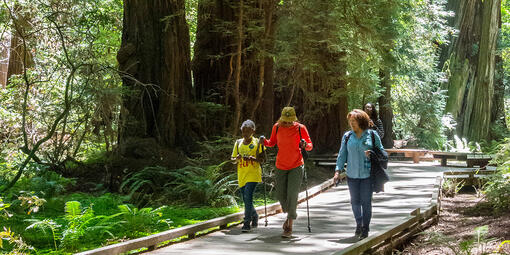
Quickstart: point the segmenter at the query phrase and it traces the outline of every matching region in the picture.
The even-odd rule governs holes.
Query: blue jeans
[[[372,214],[372,186],[370,178],[359,179],[351,178],[347,178],[347,182],[349,190],[352,209],[357,225],[367,229],[369,229],[369,225],[371,220]]]
[[[253,218],[257,218],[258,220],[258,215],[253,205],[253,195],[257,182],[247,182],[244,186],[240,188],[241,195],[243,199],[244,203],[245,212],[244,223],[249,225]]]

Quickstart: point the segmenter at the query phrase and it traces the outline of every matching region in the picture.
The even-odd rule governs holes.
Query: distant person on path
[[[282,111],[280,119],[274,124],[269,141],[262,137],[265,146],[269,147],[278,146],[278,151],[276,159],[276,195],[282,208],[283,212],[287,213],[287,218],[283,225],[283,232],[282,237],[289,238],[292,236],[292,230],[293,222],[297,217],[296,209],[297,205],[298,195],[303,177],[304,165],[304,161],[302,155],[301,150],[311,151],[313,146],[306,127],[298,122],[295,111],[293,107],[284,107]]]
[[[382,151],[384,150],[382,146],[380,138],[377,133],[369,129],[370,118],[367,113],[359,109],[355,109],[346,116],[352,131],[347,131],[343,136],[337,160],[334,177],[335,181],[341,178],[339,174],[344,168],[344,164],[347,163],[347,168],[346,173],[352,209],[356,223],[355,235],[361,239],[366,238],[369,232],[369,226],[372,215],[372,196],[373,190],[370,175],[371,171],[370,152],[373,146],[371,133],[374,133],[375,146]]]
[[[235,143],[232,154],[231,159],[237,163],[238,182],[244,203],[244,212],[245,214],[242,232],[249,232],[253,228],[258,228],[258,215],[253,205],[253,194],[257,183],[261,182],[261,163],[263,159],[262,146],[259,146],[259,139],[254,138],[253,135],[255,131],[255,124],[252,120],[247,120],[242,123],[241,128],[243,138],[237,140]]]
[[[383,124],[379,117],[379,116],[375,107],[372,103],[366,103],[363,108],[364,111],[369,115],[370,119],[369,124],[369,128],[377,131],[378,134],[381,139],[384,137],[384,129]]]

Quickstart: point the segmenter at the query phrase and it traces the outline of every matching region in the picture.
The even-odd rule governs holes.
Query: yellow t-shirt
[[[243,187],[248,182],[261,182],[261,168],[260,163],[251,160],[247,160],[241,159],[237,165],[238,181],[239,187]],[[252,140],[250,144],[246,145],[243,143],[244,139],[238,139],[235,144],[233,150],[232,156],[234,159],[237,155],[246,156],[251,156],[256,157],[256,150],[259,149],[259,154],[262,153],[262,148],[258,146],[258,139],[252,137]]]

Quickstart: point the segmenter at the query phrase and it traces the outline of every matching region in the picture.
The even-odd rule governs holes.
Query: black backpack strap
[[[373,149],[375,149],[375,141],[374,130],[371,131],[371,135],[372,141]]]
[[[346,138],[345,141],[345,146],[347,146],[347,143],[349,139],[352,134],[352,131],[348,131],[350,132],[348,133]]]

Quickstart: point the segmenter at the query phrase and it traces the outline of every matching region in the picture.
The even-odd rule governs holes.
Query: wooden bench
[[[458,181],[464,181],[464,185],[474,185],[479,186],[484,183],[487,179],[489,177],[497,172],[496,170],[469,169],[459,169],[461,170],[447,171],[443,172],[443,177],[446,179],[452,179]]]
[[[420,158],[424,156],[424,155],[428,153],[428,150],[422,149],[385,149],[385,150],[388,154],[389,155],[395,153],[400,153],[404,154],[405,157],[409,157],[413,159],[413,163],[418,163],[420,162]]]
[[[415,163],[419,163],[422,157],[428,153],[428,150],[422,149],[385,149],[385,151],[389,154],[387,155],[396,154],[404,154],[404,156],[408,158],[412,158],[414,164]],[[316,165],[321,166],[332,166],[336,164],[337,156],[337,154],[333,154],[331,155],[317,155],[309,158],[309,159],[314,161]]]
[[[480,153],[464,152],[453,152],[433,151],[428,152],[434,156],[432,157],[441,159],[441,166],[447,166],[447,159],[454,159],[459,160],[466,161],[468,167],[478,166],[485,167],[492,158],[492,156]]]

